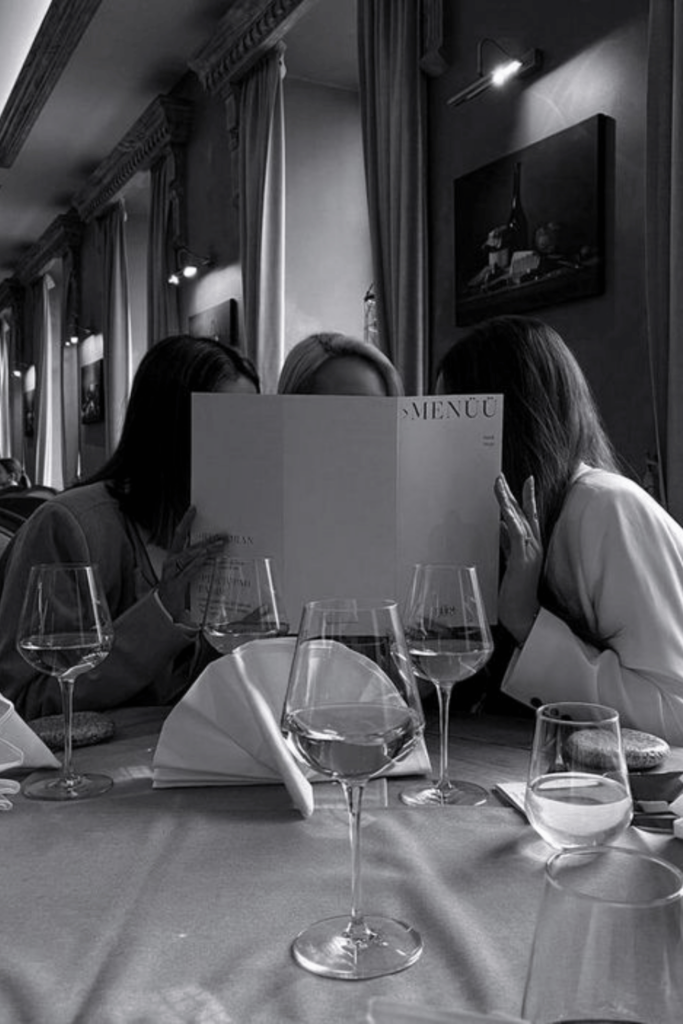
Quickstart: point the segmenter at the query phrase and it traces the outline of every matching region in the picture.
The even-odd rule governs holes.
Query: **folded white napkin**
[[[21,717],[10,700],[0,696],[0,738],[6,741],[21,751],[23,757],[22,768],[60,768],[60,762],[40,738]]]
[[[296,640],[292,637],[249,642],[209,664],[164,722],[153,760],[153,786],[158,787],[284,783],[298,809],[307,817],[314,809],[313,790],[307,774],[292,755],[281,733],[280,722]],[[392,773],[417,774],[431,771],[429,759],[423,741],[410,756],[392,768]]]

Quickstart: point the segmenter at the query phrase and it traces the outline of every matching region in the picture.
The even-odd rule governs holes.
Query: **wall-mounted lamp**
[[[195,277],[198,273],[200,268],[211,266],[213,261],[208,257],[201,256],[194,253],[186,247],[179,247],[176,251],[176,269],[168,276],[168,283],[173,285],[178,286],[183,278],[188,279]]]
[[[496,40],[486,37],[479,41],[477,51],[477,79],[468,86],[447,100],[447,105],[455,106],[471,100],[493,86],[499,87],[512,78],[524,76],[540,69],[542,65],[542,51],[533,48],[517,58],[508,53]],[[490,44],[498,49],[505,59],[497,64],[488,72],[484,72],[483,65],[483,49],[486,44]]]
[[[79,327],[72,323],[72,324],[69,328],[69,333],[67,339],[64,344],[65,347],[70,347],[78,345],[78,342],[94,333],[93,329],[88,327],[84,328]]]

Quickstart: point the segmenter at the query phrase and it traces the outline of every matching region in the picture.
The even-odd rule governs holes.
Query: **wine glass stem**
[[[351,850],[351,885],[352,891],[350,920],[344,934],[353,942],[362,943],[372,937],[372,933],[365,923],[361,909],[362,895],[361,864],[361,842],[360,823],[362,800],[365,783],[352,783],[341,781],[349,815],[349,830]]]
[[[61,776],[64,783],[70,785],[77,781],[78,776],[73,772],[71,763],[72,757],[72,734],[73,700],[74,678],[70,679],[60,675],[58,679],[61,691],[64,725],[64,744]]]
[[[439,777],[436,784],[436,788],[443,791],[451,790],[452,786],[449,776],[449,712],[452,687],[443,687],[436,685],[439,713],[440,739],[440,764]]]

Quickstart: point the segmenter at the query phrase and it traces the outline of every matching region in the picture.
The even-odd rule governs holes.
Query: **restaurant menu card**
[[[314,805],[312,782],[329,780],[317,775],[296,760],[283,738],[280,723],[296,640],[289,637],[252,641],[210,663],[165,720],[153,759],[153,784],[154,788],[281,783],[285,785],[295,805],[305,817],[312,813]],[[413,751],[383,774],[424,774],[430,772],[431,766],[424,741],[421,737]],[[343,674],[350,670],[343,656],[352,659],[361,657],[344,648],[340,652],[339,671]]]
[[[296,631],[304,602],[331,597],[403,600],[415,562],[449,562],[476,565],[489,618],[495,622],[498,576],[499,512],[492,488],[500,467],[504,400],[501,395],[404,397],[201,394],[193,396],[192,469],[192,501],[196,507],[195,536],[221,531],[229,536],[228,555],[237,558],[271,556],[279,571],[291,631]]]

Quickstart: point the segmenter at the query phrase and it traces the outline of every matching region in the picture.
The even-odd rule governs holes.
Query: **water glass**
[[[533,942],[521,1016],[533,1024],[555,1024],[559,1022],[594,1024],[679,1024],[683,1019],[683,936],[681,928],[683,874],[663,859],[617,846],[568,850],[555,853],[546,864],[544,888]]]
[[[633,808],[618,713],[607,706],[576,702],[560,702],[542,706],[537,711],[525,800],[526,814],[534,829],[549,845],[558,848],[604,845],[614,841],[625,831],[632,819]]]

